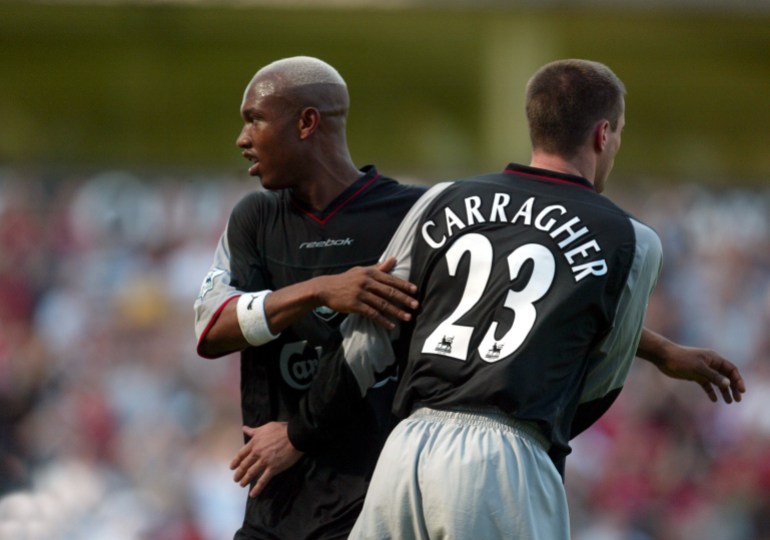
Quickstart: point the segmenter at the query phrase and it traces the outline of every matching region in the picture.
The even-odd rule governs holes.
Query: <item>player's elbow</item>
[[[197,354],[202,357],[208,359],[214,359],[242,350],[248,345],[236,339],[228,339],[224,336],[219,335],[215,332],[209,331],[201,336],[198,342],[196,350]]]

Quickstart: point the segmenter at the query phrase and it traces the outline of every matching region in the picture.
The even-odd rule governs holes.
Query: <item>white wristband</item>
[[[253,346],[259,346],[269,342],[277,338],[280,334],[273,335],[269,328],[267,319],[264,308],[264,300],[271,291],[270,289],[257,292],[243,294],[238,298],[236,311],[240,328],[244,337],[249,344]]]

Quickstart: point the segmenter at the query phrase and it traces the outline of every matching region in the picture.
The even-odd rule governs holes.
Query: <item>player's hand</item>
[[[230,469],[235,471],[234,480],[243,488],[256,479],[256,483],[249,492],[249,497],[256,497],[264,488],[272,478],[296,464],[304,454],[292,445],[288,438],[286,422],[271,422],[257,428],[243,426],[242,431],[251,438],[238,452],[230,465]]]
[[[396,264],[395,258],[391,257],[381,263],[365,267],[354,267],[341,274],[328,276],[324,276],[320,294],[323,304],[338,312],[362,314],[389,330],[395,327],[393,320],[409,321],[412,316],[410,312],[418,307],[418,301],[412,296],[418,291],[414,284],[394,276],[389,273]]]
[[[662,373],[670,377],[683,380],[691,380],[700,385],[713,402],[718,402],[718,396],[715,388],[719,390],[725,403],[740,402],[746,389],[745,383],[737,367],[729,361],[714,351],[707,349],[681,346],[671,343],[667,348],[666,354],[662,361],[654,363]]]

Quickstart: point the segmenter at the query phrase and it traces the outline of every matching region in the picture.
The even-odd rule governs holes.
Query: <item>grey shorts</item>
[[[360,515],[350,535],[351,539],[462,539],[569,540],[569,518],[563,482],[547,453],[548,442],[535,425],[515,420],[501,413],[485,411],[443,411],[421,408],[397,425],[389,437],[381,454]]]

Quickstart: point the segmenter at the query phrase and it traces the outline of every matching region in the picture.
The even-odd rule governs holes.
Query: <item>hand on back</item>
[[[355,267],[341,274],[324,276],[320,295],[324,305],[339,312],[361,314],[387,329],[393,329],[395,320],[407,322],[411,319],[411,311],[418,307],[418,302],[413,296],[416,292],[416,285],[390,274],[396,262],[393,257],[381,263],[364,267]]]

